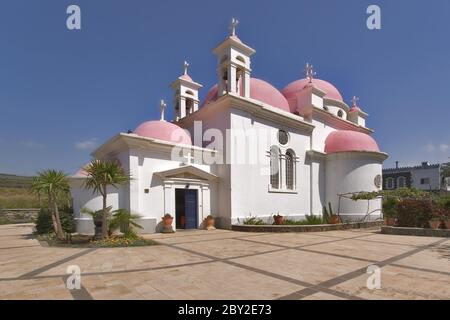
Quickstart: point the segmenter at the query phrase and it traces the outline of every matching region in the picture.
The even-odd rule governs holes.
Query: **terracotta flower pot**
[[[173,233],[174,231],[172,225],[173,221],[173,217],[168,214],[166,214],[163,218],[162,216],[163,228],[163,233]]]
[[[214,223],[215,225],[215,219],[213,217],[209,217],[205,219],[205,226],[206,230],[214,230],[215,228]]]
[[[385,217],[384,219],[386,227],[387,226],[394,226],[395,224],[395,218],[391,217]]]
[[[450,229],[450,219],[446,219],[448,220],[444,220],[444,222],[446,229]]]
[[[339,217],[336,215],[334,214],[330,216],[329,220],[329,224],[338,224],[339,222]]]
[[[273,217],[274,219],[275,226],[276,225],[282,225],[283,223],[283,216],[279,215],[277,215]]]
[[[439,229],[440,223],[441,225],[441,220],[430,220],[429,223],[431,229]]]

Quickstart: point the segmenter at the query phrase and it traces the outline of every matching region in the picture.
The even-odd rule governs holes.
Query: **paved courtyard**
[[[93,249],[43,247],[31,235],[32,225],[0,225],[0,299],[295,299],[450,299],[450,239],[436,238],[382,235],[378,229],[353,230],[295,234],[243,233],[224,230],[206,231],[184,231],[169,235],[157,234],[149,236],[161,244],[148,247]],[[82,273],[80,290],[70,290],[65,287],[66,271],[69,265],[78,265]],[[365,284],[368,278],[367,267],[374,264],[381,268],[381,289],[369,290]]]

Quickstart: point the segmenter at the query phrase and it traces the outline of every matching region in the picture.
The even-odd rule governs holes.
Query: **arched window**
[[[272,146],[270,150],[270,180],[271,188],[275,189],[279,189],[280,187],[280,152],[277,146]]]
[[[285,167],[286,181],[286,188],[289,190],[294,190],[295,188],[295,170],[296,172],[295,163],[295,155],[293,151],[294,150],[289,150],[286,152],[285,159],[285,163],[286,169]]]
[[[397,178],[397,187],[400,188],[405,188],[406,186],[406,178],[403,176],[401,176]]]
[[[236,56],[236,60],[242,62],[244,65],[245,63],[245,59],[241,56]]]
[[[338,116],[338,117],[342,118],[344,114],[342,110],[339,110],[337,114]]]
[[[394,189],[394,179],[390,177],[386,179],[386,188],[389,189]]]

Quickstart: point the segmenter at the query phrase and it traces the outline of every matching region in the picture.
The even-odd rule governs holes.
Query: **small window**
[[[329,108],[327,106],[323,106],[323,110],[324,110],[328,112],[329,112]]]
[[[402,176],[400,176],[399,178],[398,176],[397,183],[397,187],[400,188],[405,188],[406,186],[406,178]]]
[[[386,188],[389,189],[394,189],[394,179],[390,177],[386,179]]]
[[[339,116],[337,117],[343,118],[344,113],[343,112],[342,110],[339,110],[337,114]]]
[[[281,145],[286,145],[288,143],[289,139],[289,134],[285,131],[283,130],[279,130],[278,133],[278,140]]]
[[[430,183],[430,178],[422,178],[421,180],[420,178],[420,183],[423,185],[429,185]]]

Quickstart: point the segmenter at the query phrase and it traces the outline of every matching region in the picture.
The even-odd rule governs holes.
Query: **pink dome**
[[[164,121],[148,121],[141,124],[135,129],[133,133],[138,135],[144,137],[166,141],[181,144],[192,145],[191,137],[187,132],[178,126],[172,123]]]
[[[345,152],[350,151],[359,151],[380,152],[377,142],[370,136],[364,133],[359,132],[355,131],[345,130],[341,130],[339,131],[335,131],[330,133],[326,139],[325,144],[325,153]]]
[[[326,81],[318,79],[313,79],[312,84],[317,88],[326,93],[325,98],[337,100],[343,102],[343,99],[340,93],[336,87],[330,83]],[[309,79],[301,79],[288,84],[285,88],[281,90],[282,94],[288,99],[295,98],[296,94],[301,91],[305,88],[305,86],[309,84]]]
[[[281,93],[281,92],[266,81],[255,78],[251,78],[250,83],[250,96],[251,98],[262,102],[285,111],[290,112],[289,104],[285,97]],[[205,105],[209,102],[217,100],[217,95],[218,87],[216,83],[208,92],[204,100],[203,105]]]

